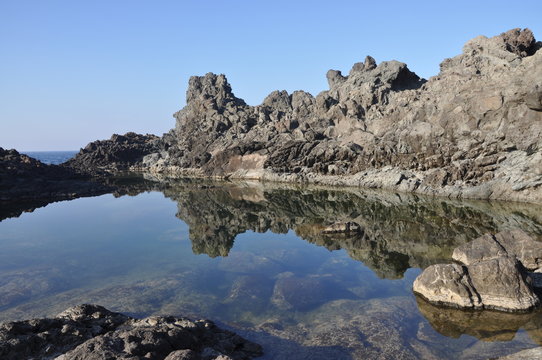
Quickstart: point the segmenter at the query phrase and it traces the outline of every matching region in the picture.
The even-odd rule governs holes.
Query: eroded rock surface
[[[486,234],[470,242],[457,247],[453,253],[453,259],[463,264],[437,264],[428,268],[414,281],[413,290],[429,301],[434,303],[463,308],[486,309],[493,309],[507,311],[523,311],[532,309],[540,305],[540,300],[533,290],[533,282],[522,264],[524,258],[531,270],[537,269],[537,259],[542,256],[540,243],[534,240],[520,230],[513,230],[500,232],[494,236]]]
[[[330,89],[315,96],[302,91],[274,91],[259,106],[250,106],[235,96],[225,76],[211,73],[190,78],[185,108],[175,114],[176,127],[161,138],[160,150],[145,156],[141,164],[146,171],[177,176],[187,175],[233,177],[375,187],[467,198],[500,199],[542,203],[542,50],[530,30],[514,29],[492,38],[480,36],[466,43],[462,54],[442,62],[440,73],[425,82],[399,61],[385,61],[379,64],[371,57],[353,66],[348,75],[332,69],[327,74]]]
[[[495,235],[486,234],[470,242],[460,246],[455,249],[452,256],[454,260],[467,265],[473,264],[485,260],[489,260],[508,255],[512,256],[518,259],[527,270],[537,272],[542,270],[542,243],[533,239],[523,231],[517,229],[503,231]]]
[[[220,329],[208,320],[193,321],[185,318],[167,317],[151,317],[143,319],[136,319],[117,313],[112,312],[100,306],[92,305],[81,305],[66,310],[54,318],[37,319],[0,324],[0,358],[8,360],[13,359],[32,358],[65,360],[86,359],[192,359],[196,360],[209,359],[249,359],[262,355],[261,347],[244,339],[229,331]]]

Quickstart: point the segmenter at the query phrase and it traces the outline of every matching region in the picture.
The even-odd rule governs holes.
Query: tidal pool
[[[542,312],[511,314],[495,312],[471,312],[437,308],[414,296],[411,289],[413,280],[429,264],[450,261],[453,248],[484,233],[519,227],[542,241],[542,207],[536,205],[452,200],[356,189],[339,189],[271,184],[186,181],[155,182],[127,178],[118,180],[123,190],[118,193],[51,204],[15,218],[6,218],[0,222],[0,321],[55,315],[70,306],[82,303],[94,303],[131,315],[169,314],[211,319],[264,346],[264,359],[487,359],[542,345]],[[350,233],[329,233],[330,225],[341,226],[348,223],[355,225]]]

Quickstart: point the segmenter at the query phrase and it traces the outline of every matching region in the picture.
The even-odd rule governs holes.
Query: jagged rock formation
[[[65,167],[54,165],[48,165],[14,150],[6,150],[0,147],[0,205],[0,219],[13,216],[17,216],[24,210],[41,206],[51,202],[85,196],[99,195],[112,190],[109,186],[92,181],[89,176]]]
[[[143,319],[134,319],[119,313],[115,313],[97,305],[80,305],[66,310],[54,318],[37,319],[4,323],[0,325],[0,358],[8,360],[39,358],[44,359],[72,360],[81,359],[141,359],[172,360],[249,359],[262,355],[261,347],[244,339],[229,331],[221,329],[208,320],[193,321],[187,318],[165,317],[151,317]]]
[[[116,172],[126,170],[131,166],[140,162],[144,156],[150,154],[159,150],[159,137],[149,134],[143,135],[129,132],[123,135],[114,134],[109,140],[100,140],[90,143],[84,148],[73,158],[62,164],[67,167],[74,168],[82,172],[92,173],[97,175],[104,171],[114,171]]]
[[[187,105],[175,115],[176,127],[162,137],[161,150],[146,156],[135,168],[178,176],[185,175],[233,177],[375,187],[461,197],[542,202],[542,52],[531,31],[515,29],[492,38],[478,37],[466,43],[462,54],[442,62],[440,74],[425,81],[409,70],[405,64],[395,61],[386,61],[379,64],[371,57],[354,65],[346,77],[340,71],[330,70],[327,74],[330,89],[315,96],[299,90],[289,95],[286,91],[274,91],[259,106],[250,106],[234,95],[224,75],[209,74],[191,77],[187,93]]]
[[[453,259],[461,264],[437,264],[429,267],[414,281],[413,290],[429,301],[435,303],[462,308],[487,309],[493,309],[507,311],[523,311],[532,309],[540,304],[540,300],[533,290],[533,281],[524,269],[539,270],[538,263],[542,256],[542,246],[520,230],[498,232],[495,236],[487,234],[457,248],[453,251]]]

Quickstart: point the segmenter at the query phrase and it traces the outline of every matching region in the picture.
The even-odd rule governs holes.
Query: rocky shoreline
[[[263,354],[260,346],[244,339],[230,331],[221,329],[209,320],[200,320],[194,321],[186,318],[154,316],[142,319],[135,319],[119,313],[112,312],[100,306],[84,304],[70,308],[53,318],[35,319],[0,324],[0,358],[8,360],[17,360],[23,358],[55,359],[59,360],[94,359],[140,359],[171,360],[239,360],[252,359]]]
[[[438,75],[426,80],[420,78],[403,63],[396,61],[385,61],[379,64],[369,56],[361,63],[354,64],[347,77],[335,69],[326,73],[330,89],[315,96],[302,91],[274,91],[259,106],[250,106],[235,96],[225,76],[210,73],[190,78],[185,107],[175,114],[176,127],[160,138],[146,138],[141,134],[133,143],[137,156],[117,162],[118,157],[127,139],[136,139],[136,135],[115,136],[108,142],[99,141],[89,144],[69,165],[81,168],[129,169],[177,177],[187,176],[252,179],[388,189],[460,198],[494,199],[542,203],[542,52],[530,29],[514,29],[492,38],[480,36],[466,43],[461,55],[442,61]]]
[[[19,153],[15,150],[6,150],[0,147],[0,220],[9,217],[19,216],[22,212],[44,206],[52,202],[90,196],[94,196],[112,192],[115,188],[87,174],[69,167],[56,165],[48,165],[26,155]]]
[[[326,73],[330,89],[315,96],[302,91],[274,91],[259,106],[250,106],[235,96],[225,76],[210,73],[190,78],[185,107],[175,114],[176,127],[161,137],[129,133],[90,143],[73,158],[58,168],[99,179],[127,170],[176,178],[183,177],[234,178],[281,182],[296,182],[384,189],[450,197],[542,203],[542,82],[542,42],[537,42],[530,30],[514,29],[491,38],[480,36],[466,43],[461,55],[442,61],[439,75],[424,80],[397,61],[385,61],[379,64],[369,56],[361,63],[355,63],[347,77],[335,69]],[[3,183],[21,175],[2,174],[2,199],[11,192]],[[34,191],[44,191],[42,185],[32,184]],[[80,185],[82,193],[89,192],[87,185]]]

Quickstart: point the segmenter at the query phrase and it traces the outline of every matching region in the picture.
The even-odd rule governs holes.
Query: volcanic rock
[[[90,143],[84,148],[73,158],[64,163],[65,166],[76,169],[80,171],[92,173],[98,175],[100,170],[113,171],[121,171],[126,170],[130,167],[140,164],[144,156],[159,150],[159,137],[152,135],[142,135],[131,132],[122,135],[114,134],[109,140],[97,141]]]
[[[355,63],[347,77],[337,70],[327,72],[329,89],[315,96],[299,90],[289,95],[286,91],[274,91],[259,106],[250,106],[235,96],[225,76],[210,73],[190,78],[185,107],[175,114],[176,127],[161,138],[159,149],[150,150],[135,167],[147,171],[175,176],[189,175],[285,181],[295,181],[382,188],[463,198],[501,199],[542,203],[542,58],[541,45],[528,29],[514,29],[491,38],[480,36],[466,43],[462,54],[442,62],[440,73],[428,80],[421,79],[403,63],[396,61],[385,61],[378,64],[369,56],[364,63]],[[112,160],[104,159],[100,166]]]
[[[0,204],[4,204],[0,208],[0,219],[9,216],[16,216],[25,209],[38,207],[50,202],[85,196],[96,195],[111,191],[111,187],[93,181],[88,174],[58,165],[48,165],[26,155],[20,153],[13,149],[7,150],[0,148]],[[9,208],[11,209],[9,213],[3,213]]]
[[[95,305],[81,305],[68,309],[53,319],[37,319],[0,324],[0,358],[8,360],[26,358],[55,358],[59,360],[76,359],[167,359],[249,359],[262,355],[261,347],[242,338],[232,332],[220,329],[208,320],[193,321],[186,318],[168,317],[150,317],[138,320]]]

